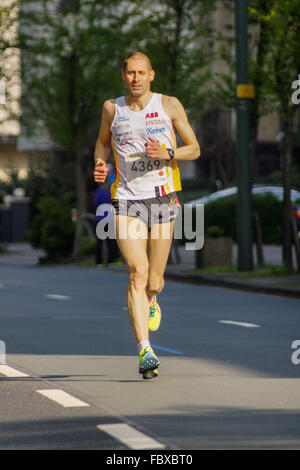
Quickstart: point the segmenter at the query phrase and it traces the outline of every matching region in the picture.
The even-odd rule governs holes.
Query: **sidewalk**
[[[216,273],[195,273],[195,251],[186,251],[183,246],[179,246],[180,264],[168,264],[166,269],[165,278],[173,280],[201,285],[209,285],[250,291],[291,297],[300,298],[300,274],[296,274],[289,276],[281,276],[277,275],[265,277],[265,276],[247,277],[247,275],[252,276],[254,273],[247,273],[235,271],[222,272]],[[6,244],[7,251],[0,253],[0,270],[2,265],[38,266],[39,262],[39,258],[44,256],[43,250],[36,250],[26,243]],[[265,264],[277,266],[281,264],[281,247],[277,246],[264,246]],[[127,265],[122,266],[109,266],[108,270],[118,272],[128,272]],[[233,251],[233,257],[232,262],[235,266],[237,259],[237,248],[235,244]],[[256,263],[256,255],[254,250],[254,263]]]
[[[39,264],[39,258],[45,256],[44,250],[37,250],[31,247],[30,243],[2,243],[6,251],[0,252],[0,264],[14,265],[25,266],[34,266]]]
[[[255,276],[253,272],[246,272],[234,271],[210,273],[196,273],[195,260],[195,252],[191,251],[186,251],[183,247],[179,247],[179,252],[182,262],[179,264],[169,264],[166,269],[166,278],[195,284],[217,286],[249,291],[300,298],[300,273],[288,276],[286,275],[274,275],[270,276],[260,275]],[[264,246],[264,260],[266,265],[280,266],[282,257],[280,246]],[[237,246],[234,244],[233,248],[232,265],[237,265]],[[255,266],[256,264],[256,250],[253,246],[253,260]],[[296,267],[295,253],[293,253],[294,257],[294,266]]]
[[[175,281],[186,282],[201,285],[206,285],[222,287],[255,292],[260,293],[269,294],[292,297],[300,299],[300,275],[282,276],[271,276],[273,277],[262,276],[245,278],[241,278],[242,273],[237,271],[210,274],[206,273],[192,273],[183,269],[181,271],[169,265],[166,270],[166,279],[177,280]]]

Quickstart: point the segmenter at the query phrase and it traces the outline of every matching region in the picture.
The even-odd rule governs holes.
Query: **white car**
[[[191,201],[187,202],[194,205],[199,204],[205,204],[217,200],[221,198],[228,197],[237,194],[237,187],[230,187],[210,194],[206,196],[200,198],[196,200]],[[273,186],[264,186],[254,185],[252,188],[252,194],[257,194],[264,195],[270,193],[276,197],[281,201],[283,200],[283,187]],[[296,200],[300,200],[300,192],[296,190],[292,189],[291,192],[291,200],[293,204]]]

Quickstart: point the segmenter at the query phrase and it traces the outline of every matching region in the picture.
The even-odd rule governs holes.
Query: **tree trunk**
[[[79,216],[87,211],[87,195],[84,172],[82,166],[82,156],[80,150],[77,150],[76,154],[75,167],[75,171],[76,193],[76,201],[78,213]]]
[[[176,26],[174,39],[173,46],[170,57],[171,61],[172,74],[171,78],[172,86],[172,91],[175,96],[177,93],[177,88],[178,66],[178,57],[179,53],[181,36],[182,32],[182,25],[184,13],[184,1],[175,1],[173,7],[175,11],[176,19]]]
[[[291,176],[292,154],[293,125],[293,114],[290,113],[287,118],[285,122],[286,128],[283,152],[283,158],[284,162],[283,167],[283,182],[284,190],[283,213],[283,263],[285,264],[288,271],[292,271],[292,242],[291,219],[292,212],[291,197]]]
[[[229,179],[227,175],[226,171],[222,162],[222,158],[220,154],[220,150],[218,150],[216,156],[216,161],[218,172],[222,181],[224,189],[225,188],[229,186]]]
[[[259,20],[258,26],[259,30],[256,58],[256,66],[257,70],[256,74],[255,89],[256,97],[251,106],[251,121],[250,123],[251,127],[250,131],[251,135],[251,160],[252,180],[254,180],[257,174],[257,155],[258,133],[258,129],[260,114],[259,108],[261,100],[261,90],[264,80],[262,72],[268,51],[268,49],[270,38],[270,34],[268,24],[263,20]],[[260,8],[264,17],[271,13],[270,12],[273,6],[269,1],[262,1],[260,3]]]

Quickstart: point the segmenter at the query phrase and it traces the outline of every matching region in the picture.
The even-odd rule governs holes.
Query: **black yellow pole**
[[[247,36],[248,14],[248,9],[247,0],[235,0],[236,57],[237,99],[236,116],[237,114],[237,140],[236,144],[237,158],[237,174],[238,188],[237,211],[237,230],[238,252],[238,269],[242,271],[253,269],[252,240],[252,214],[251,191],[251,172],[250,149],[250,118],[249,99],[254,98],[254,91],[253,86],[248,84],[248,40]]]

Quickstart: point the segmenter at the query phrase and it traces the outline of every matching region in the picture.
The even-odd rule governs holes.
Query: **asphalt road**
[[[296,299],[203,286],[197,286],[168,281],[159,299],[163,315],[160,331],[151,334],[151,342],[161,361],[158,378],[145,382],[138,373],[138,357],[125,306],[127,279],[125,274],[90,268],[60,267],[16,267],[2,265],[0,269],[0,338],[5,344],[7,369],[0,365],[0,449],[163,449],[300,449],[300,363],[300,302]],[[23,371],[27,376],[13,378],[14,371]],[[299,339],[299,354],[291,346]],[[62,404],[58,401],[61,393],[69,402]],[[81,400],[74,405],[73,399]]]

